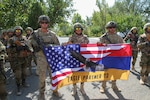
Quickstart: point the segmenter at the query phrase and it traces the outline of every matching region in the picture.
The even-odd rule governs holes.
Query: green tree
[[[28,26],[32,27],[33,29],[37,29],[39,24],[38,21],[38,17],[43,14],[45,14],[42,8],[42,4],[39,2],[35,2],[34,4],[33,2],[31,9],[29,13],[28,20]]]

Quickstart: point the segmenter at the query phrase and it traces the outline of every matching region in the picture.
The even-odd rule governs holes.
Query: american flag
[[[97,63],[100,63],[106,65],[106,68],[111,68],[119,66],[118,68],[120,69],[121,68],[122,70],[122,65],[125,64],[125,69],[129,69],[130,65],[130,59],[129,60],[122,60],[122,58],[124,55],[128,55],[129,57],[130,58],[131,54],[130,50],[125,50],[130,48],[129,45],[115,44],[117,45],[108,45],[106,46],[102,44],[69,44],[71,45],[61,46],[54,46],[44,47],[44,52],[47,60],[49,64],[52,71],[52,90],[54,90],[56,89],[58,84],[70,74],[74,71],[84,71],[83,67],[84,65],[77,60],[71,56],[70,51],[72,50],[77,52],[81,54],[86,58],[87,58]],[[120,64],[115,62],[114,58],[115,56],[115,59],[117,58],[116,56],[121,56],[121,58],[119,58],[117,60],[119,59]],[[108,56],[112,56],[114,57],[106,57]],[[102,58],[108,58],[106,59],[102,60],[104,59]],[[106,62],[110,62],[109,64]],[[114,63],[116,64],[114,65],[113,65]],[[126,58],[128,59],[128,57]],[[125,48],[127,49],[124,49]],[[112,61],[114,62],[111,62]]]

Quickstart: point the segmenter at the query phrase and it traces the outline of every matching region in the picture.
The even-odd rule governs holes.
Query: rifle
[[[44,40],[38,36],[35,35],[35,32],[33,32],[32,35],[33,39],[36,41],[37,45],[33,45],[33,48],[35,52],[40,52],[38,51],[43,50],[43,47],[44,45],[42,41]]]
[[[96,62],[93,62],[81,55],[81,54],[74,51],[70,51],[71,56],[72,56],[77,60],[78,60],[84,64],[86,65],[86,69],[91,68],[97,70],[95,71],[100,71],[104,70],[104,65],[95,63]]]

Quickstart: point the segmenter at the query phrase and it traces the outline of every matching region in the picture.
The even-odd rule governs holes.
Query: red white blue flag
[[[111,79],[112,79],[112,75],[116,73],[113,73],[115,68],[115,72],[117,70],[121,71],[121,74],[126,72],[126,71],[130,70],[131,52],[131,48],[129,44],[110,44],[106,45],[100,44],[69,44],[71,45],[61,46],[54,46],[44,47],[44,52],[47,60],[49,64],[52,71],[52,88],[53,90],[58,89],[58,85],[61,83],[62,84],[60,87],[65,85],[82,81],[89,81],[95,81],[95,79],[92,80],[91,77],[90,79],[86,78],[86,80],[83,79],[87,76],[87,73],[88,73],[88,78],[90,74],[92,78],[92,75],[95,75],[94,69],[91,69],[91,72],[92,73],[86,72],[85,72],[83,68],[84,64],[81,63],[73,57],[71,56],[70,51],[71,50],[72,50],[79,53],[86,58],[87,58],[98,64],[102,64],[104,65],[104,69],[113,69],[113,71],[109,72],[107,73],[110,73],[108,77],[107,76],[108,80]],[[98,71],[96,74],[100,76],[96,79],[98,80],[105,79],[105,77],[100,77],[102,75],[105,70],[103,71]],[[79,72],[79,76],[78,75],[75,77],[79,77],[80,78],[79,79],[74,81],[72,78],[72,76],[74,72]],[[71,80],[75,82],[68,82],[68,80]],[[119,78],[121,78],[121,76],[120,74],[120,77],[118,73]],[[84,77],[81,75],[86,75]],[[61,81],[65,81],[64,83]],[[69,78],[66,80],[64,79]],[[83,72],[82,74],[80,73]]]

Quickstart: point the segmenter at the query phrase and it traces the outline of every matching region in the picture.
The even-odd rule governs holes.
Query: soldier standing
[[[135,70],[135,65],[138,53],[138,49],[137,45],[138,39],[139,38],[138,31],[137,27],[132,27],[128,34],[124,39],[124,41],[128,41],[129,40],[132,50],[132,70]]]
[[[99,43],[110,44],[124,43],[123,39],[118,35],[117,34],[116,30],[117,26],[117,24],[113,21],[111,21],[107,23],[105,27],[106,27],[106,33],[103,34],[100,38],[100,39]],[[117,87],[116,82],[116,80],[112,80],[112,89],[120,92],[121,90]],[[100,92],[103,93],[105,92],[106,85],[106,81],[102,81],[102,86],[100,88]]]
[[[67,44],[88,44],[89,42],[89,40],[87,36],[83,34],[83,28],[81,24],[79,23],[75,23],[74,26],[74,34],[70,37],[69,38],[69,42],[68,40]],[[73,85],[73,89],[71,94],[74,95],[77,93],[77,87],[76,83],[74,84]],[[84,90],[84,82],[81,82],[80,89],[80,90],[82,94],[86,94]]]
[[[50,79],[51,77],[51,71],[48,63],[47,62],[46,58],[43,52],[43,46],[52,45],[60,45],[59,41],[56,35],[55,34],[55,33],[48,29],[48,24],[49,26],[50,19],[49,17],[45,15],[40,15],[38,19],[38,23],[40,24],[40,28],[38,29],[33,33],[31,38],[30,39],[30,44],[33,48],[34,51],[37,58],[37,66],[39,73],[39,81],[40,79],[39,88],[39,100],[45,100],[44,92],[45,90],[45,86],[46,72],[48,68],[48,72],[50,75]],[[61,96],[58,91],[53,91],[53,95],[58,96],[56,97],[61,97]]]
[[[30,85],[26,83],[26,77],[27,61],[27,51],[29,51],[29,49],[27,45],[27,40],[26,42],[25,37],[22,36],[23,30],[21,26],[16,26],[14,29],[14,34],[15,34],[11,39],[10,37],[9,44],[9,48],[11,53],[12,51],[12,55],[13,59],[12,57],[13,64],[12,68],[15,75],[17,88],[17,94],[18,96],[22,94],[20,89],[21,87],[21,85],[25,87],[27,87]]]
[[[32,72],[32,66],[31,62],[32,64],[33,53],[30,51],[28,51],[27,54],[27,66],[29,69],[29,73],[31,76]],[[28,27],[25,29],[27,42],[29,39],[29,38],[33,32],[33,29],[30,27]]]
[[[141,54],[141,59],[140,64],[141,68],[140,73],[140,84],[142,84],[142,85],[146,83],[146,82],[150,83],[148,79],[148,75],[150,71],[150,23],[147,23],[145,24],[143,30],[144,28],[144,33],[141,35],[140,36],[138,41],[138,45],[137,43],[139,50],[140,48]]]
[[[8,38],[7,34],[7,30],[3,29],[5,30],[2,30],[1,38],[0,39],[2,43],[3,43],[6,47]]]
[[[0,40],[0,100],[7,100],[7,96],[6,85],[6,78],[4,70],[4,64],[6,52],[6,48],[5,47]]]

